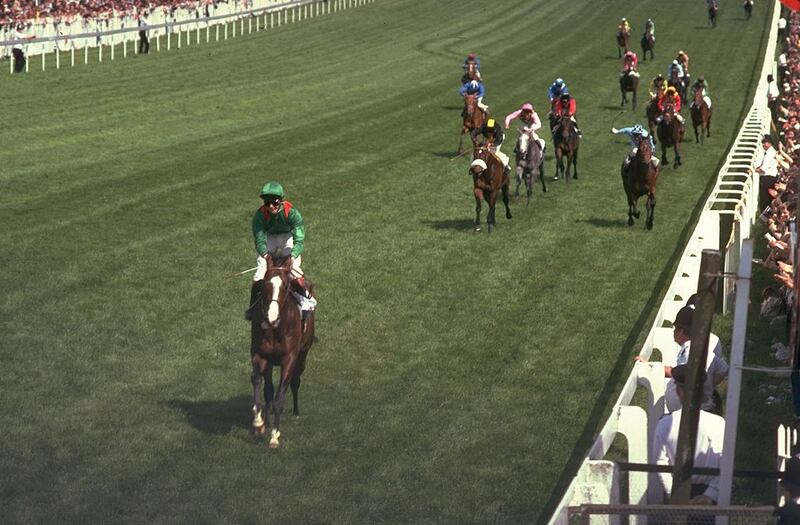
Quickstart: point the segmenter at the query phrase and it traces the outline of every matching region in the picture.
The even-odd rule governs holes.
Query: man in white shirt
[[[751,175],[754,173],[759,175],[759,197],[760,210],[769,205],[771,199],[767,191],[772,187],[777,180],[778,174],[778,162],[776,156],[776,151],[772,144],[772,139],[769,134],[765,134],[761,140],[762,147],[761,154],[756,159],[755,168],[750,170]]]
[[[768,74],[767,79],[768,84],[767,88],[767,92],[768,106],[771,112],[773,122],[776,122],[777,116],[777,108],[779,101],[780,91],[774,78],[773,74]]]
[[[721,417],[701,409],[698,425],[694,461],[694,468],[719,468],[724,438],[725,421]],[[679,431],[682,413],[681,409],[662,417],[657,424],[653,445],[652,455],[656,464],[674,466],[677,452]],[[719,480],[718,476],[710,476],[692,475],[691,502],[697,504],[713,504],[717,502]],[[679,397],[684,400],[684,387],[688,374],[687,365],[680,365],[672,368],[672,375],[676,383]],[[659,472],[658,477],[663,486],[665,493],[669,498],[672,486],[672,474]],[[704,374],[700,371],[701,380]]]

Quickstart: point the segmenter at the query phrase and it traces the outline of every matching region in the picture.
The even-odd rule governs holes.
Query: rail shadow
[[[473,221],[469,219],[444,219],[446,220],[432,221],[422,221],[422,223],[437,230],[447,230],[468,231],[473,229],[474,227]]]
[[[587,219],[579,219],[574,222],[587,224],[593,226],[600,228],[628,228],[627,221],[625,220],[613,220],[601,218],[591,218]]]
[[[249,409],[253,399],[245,394],[225,400],[210,400],[194,401],[179,399],[168,400],[166,404],[172,409],[182,412],[191,426],[208,434],[229,434],[234,428],[243,429],[249,431],[250,414]]]

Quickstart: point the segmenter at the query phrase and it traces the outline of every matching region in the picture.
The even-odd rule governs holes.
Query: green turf
[[[765,5],[746,23],[737,8],[722,12],[718,29],[707,29],[703,4],[695,1],[576,1],[380,0],[371,5],[216,44],[41,73],[35,57],[29,75],[0,77],[4,94],[0,180],[0,288],[4,291],[0,308],[0,507],[5,521],[306,523],[535,521],[545,519],[593,437],[644,336],[700,206],[750,100],[767,27]],[[228,280],[225,275],[254,265],[250,225],[260,186],[277,178],[306,219],[308,239],[303,266],[318,286],[318,343],[313,347],[301,392],[302,419],[284,421],[282,449],[272,452],[249,436],[248,327],[241,317],[247,301],[248,279]],[[493,236],[471,232],[474,205],[466,159],[448,160],[458,143],[460,62],[470,50],[481,55],[489,105],[499,116],[531,100],[544,115],[546,86],[557,76],[564,76],[577,99],[583,132],[579,181],[536,194],[531,208],[515,202],[511,222],[500,216]],[[705,74],[714,98],[713,136],[704,146],[684,145],[684,168],[661,173],[654,231],[628,226],[618,169],[628,143],[608,130],[643,120],[643,108],[620,114],[614,29],[621,15],[630,18],[637,36],[648,16],[657,22],[656,62],[641,63],[643,83],[664,70],[679,47],[690,55],[693,75]]]

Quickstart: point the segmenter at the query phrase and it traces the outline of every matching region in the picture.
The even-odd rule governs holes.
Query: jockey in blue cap
[[[478,96],[477,101],[478,106],[485,114],[488,110],[488,106],[482,103],[482,100],[485,94],[484,86],[481,82],[474,80],[464,84],[460,89],[459,92],[462,96],[469,94],[475,94]]]
[[[652,137],[647,130],[641,124],[636,124],[632,126],[618,129],[612,127],[611,131],[615,134],[629,135],[631,142],[631,149],[624,162],[623,165],[626,170],[632,160],[636,154],[639,146],[642,140],[648,140],[653,150],[655,147]],[[658,167],[659,161],[656,155],[652,155],[651,162],[654,167]]]
[[[556,78],[553,83],[549,86],[548,90],[547,95],[552,107],[557,100],[564,94],[569,94],[568,88],[562,78]]]

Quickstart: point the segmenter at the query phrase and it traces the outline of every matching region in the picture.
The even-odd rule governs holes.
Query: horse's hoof
[[[506,215],[507,219],[512,219],[512,215],[509,211]]]
[[[261,425],[261,426],[253,428],[253,432],[254,436],[259,437],[266,435],[267,431],[267,429],[265,425]]]
[[[280,443],[277,441],[270,441],[268,445],[268,448],[271,449],[276,449],[280,447]]]
[[[481,232],[481,228],[480,226],[476,226],[474,229],[475,232]]]
[[[629,216],[628,222],[628,226],[632,226],[634,225],[634,221],[632,217],[631,219]]]
[[[651,222],[647,222],[646,225],[647,230],[652,230],[653,226],[653,223]]]
[[[579,179],[578,178],[578,175],[576,174],[571,177],[575,180]]]
[[[554,176],[553,181],[557,181],[559,180],[559,176]]]

